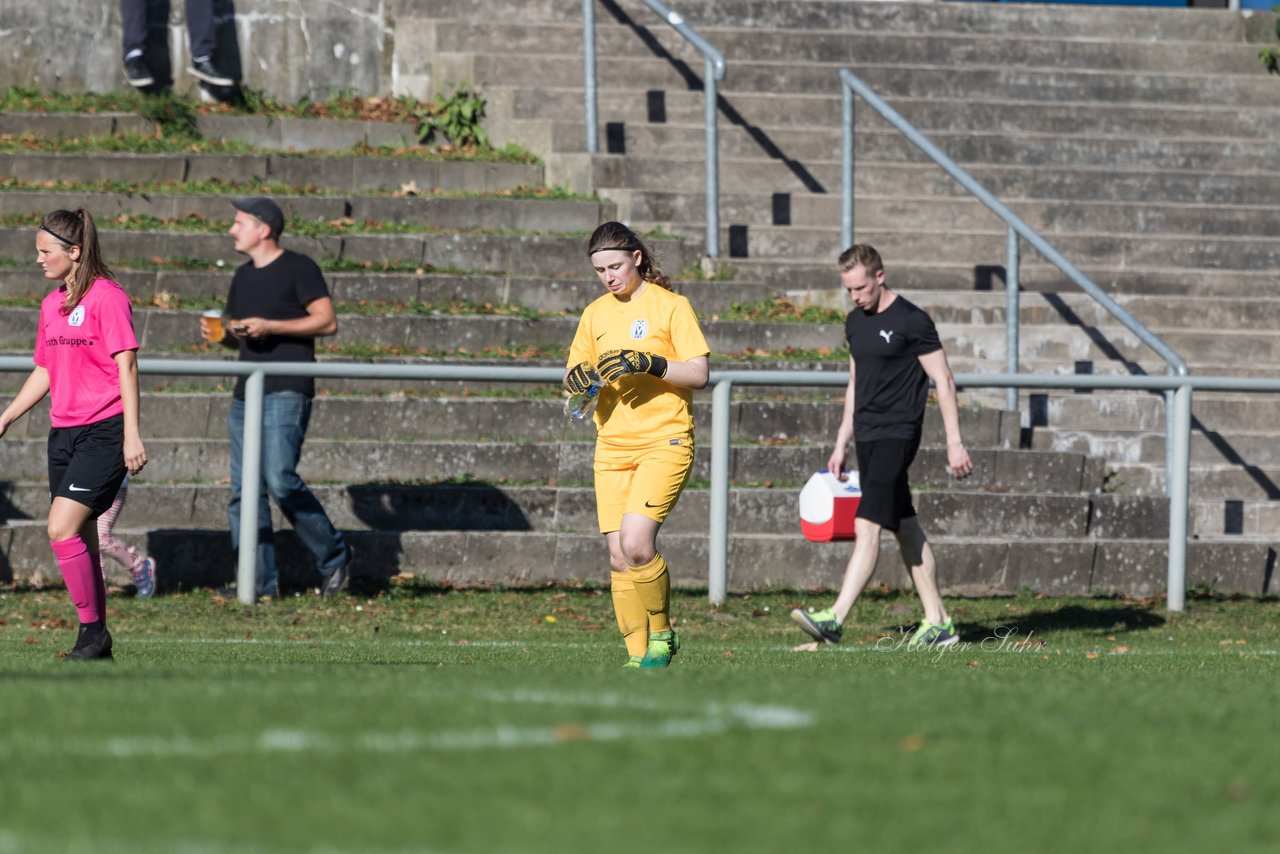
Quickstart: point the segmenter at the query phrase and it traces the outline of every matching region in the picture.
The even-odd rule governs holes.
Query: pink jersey
[[[119,284],[100,276],[92,285],[75,309],[67,315],[60,310],[67,294],[64,285],[47,295],[41,305],[34,355],[35,363],[46,368],[50,377],[51,425],[60,428],[95,423],[123,412],[118,366],[113,357],[116,353],[139,348],[132,322],[132,307],[128,297]]]

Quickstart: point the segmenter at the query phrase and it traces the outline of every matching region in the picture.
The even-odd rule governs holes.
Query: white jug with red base
[[[802,533],[809,541],[824,542],[851,540],[855,539],[855,519],[861,496],[858,471],[847,472],[847,480],[840,480],[830,472],[824,470],[814,474],[799,493],[799,509]]]

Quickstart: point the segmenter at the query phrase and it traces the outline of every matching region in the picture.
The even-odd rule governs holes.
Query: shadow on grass
[[[1042,635],[1048,632],[1072,631],[1089,632],[1129,632],[1160,628],[1166,624],[1165,617],[1146,608],[1129,603],[1097,608],[1072,605],[1020,614],[1010,614],[1007,619],[999,621],[965,622],[956,624],[962,639],[967,640],[997,636],[997,630],[1004,633],[1011,629],[1018,635]]]

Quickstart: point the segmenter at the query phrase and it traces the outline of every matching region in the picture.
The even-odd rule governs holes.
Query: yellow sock
[[[611,572],[611,592],[618,626],[627,648],[628,654],[632,656],[643,656],[648,648],[649,622],[647,612],[634,583],[631,572]]]
[[[650,632],[670,631],[669,608],[670,578],[665,560],[661,554],[656,554],[651,561],[641,566],[629,567],[631,577],[640,600],[648,615],[648,627]]]

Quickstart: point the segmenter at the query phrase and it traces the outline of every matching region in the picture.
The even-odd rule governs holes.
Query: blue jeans
[[[348,549],[342,534],[336,530],[319,502],[296,471],[310,416],[311,399],[297,392],[283,391],[264,395],[262,450],[258,511],[258,544],[256,558],[257,595],[277,595],[278,572],[268,496],[272,497],[291,524],[297,537],[315,556],[319,572],[326,578],[342,567],[348,558]],[[233,549],[239,548],[244,420],[244,401],[233,399],[228,421],[230,442],[231,494],[228,512]]]

